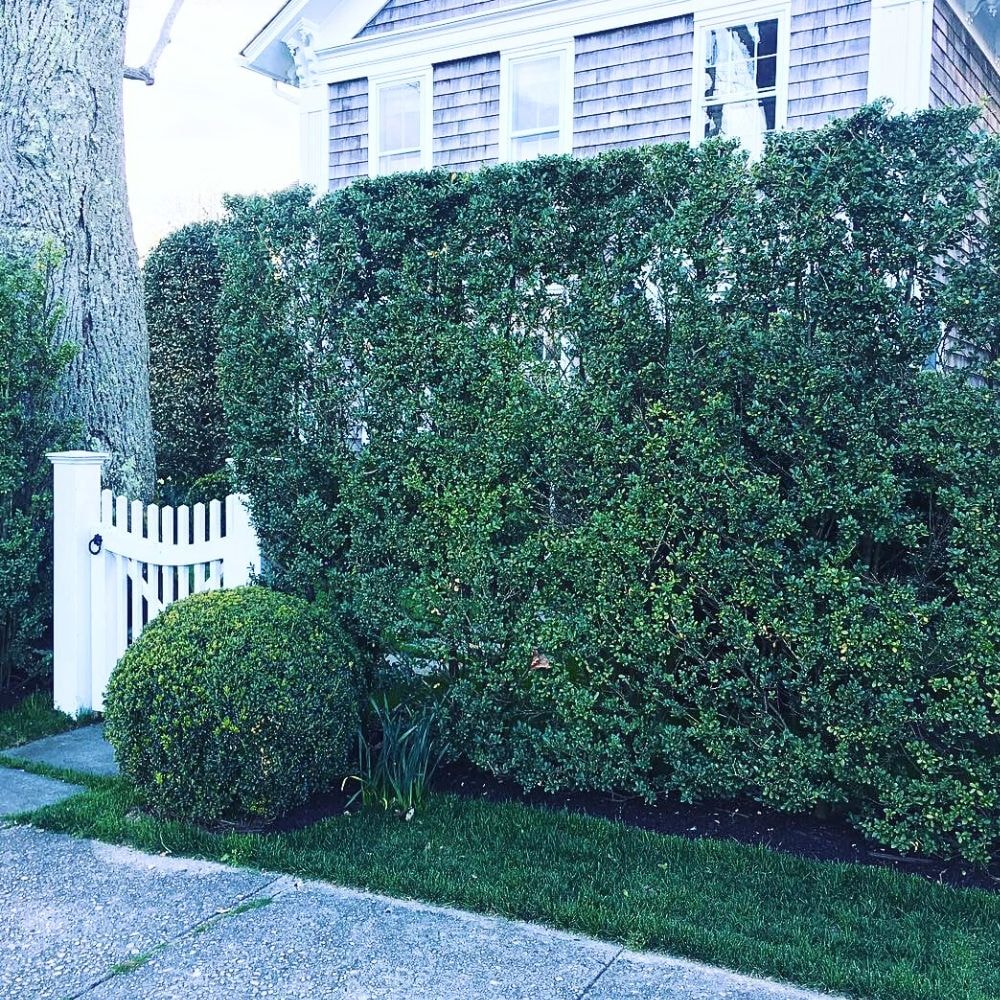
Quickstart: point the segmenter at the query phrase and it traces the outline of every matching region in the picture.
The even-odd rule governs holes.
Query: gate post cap
[[[97,464],[101,465],[111,457],[110,453],[77,450],[75,451],[51,452],[45,455],[53,465],[90,465]]]

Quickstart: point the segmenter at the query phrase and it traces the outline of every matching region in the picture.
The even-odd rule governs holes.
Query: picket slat
[[[196,503],[192,509],[192,514],[194,526],[194,545],[200,545],[206,542],[206,511],[204,503]],[[194,581],[194,593],[200,593],[207,589],[207,582],[204,562],[199,561],[194,567],[193,571]]]
[[[222,505],[218,499],[211,501],[209,505],[209,533],[210,541],[217,544],[222,541]],[[222,588],[222,565],[220,559],[213,559],[208,564],[209,568],[208,589],[215,590]]]
[[[190,524],[189,509],[185,504],[177,508],[177,541],[179,546],[190,545]],[[177,567],[178,581],[178,600],[188,597],[191,591],[190,582],[190,565],[181,565]]]
[[[176,544],[176,510],[171,506],[165,505],[161,507],[160,515],[161,525],[161,542],[167,545],[172,545]]]
[[[130,506],[130,512],[129,533],[138,537],[144,537],[143,525],[144,517],[144,508],[141,500],[132,500]]]
[[[110,557],[113,561],[115,579],[114,594],[116,637],[114,654],[117,660],[123,654],[128,645],[127,579],[127,560],[123,557],[111,552]]]
[[[147,623],[153,621],[163,607],[163,568],[155,564],[147,564],[147,577],[149,589],[147,596]],[[151,503],[147,508],[147,537],[155,543],[161,543],[161,515],[160,506]],[[151,595],[156,600],[148,600]]]
[[[206,515],[205,505],[199,502],[194,505],[191,511],[193,526],[193,544],[197,544],[205,541]]]
[[[141,584],[142,580],[142,563],[129,559],[128,564],[130,611],[129,632],[130,642],[134,642],[141,632],[143,625]]]
[[[110,526],[114,523],[113,522],[114,498],[111,489],[104,489],[101,495],[100,524]]]

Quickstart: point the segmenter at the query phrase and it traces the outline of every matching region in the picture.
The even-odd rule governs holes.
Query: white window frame
[[[380,148],[381,90],[387,87],[415,83],[420,87],[420,169],[431,169],[433,165],[433,77],[431,68],[423,71],[370,77],[368,82],[369,100],[368,140],[369,144],[369,176],[374,177],[393,172],[380,170],[380,159],[384,152]]]
[[[515,162],[517,158],[513,154],[513,139],[521,137],[513,135],[513,68],[517,63],[542,57],[556,55],[560,57],[560,92],[559,141],[558,153],[570,155],[573,151],[574,121],[574,98],[575,40],[571,38],[556,44],[538,45],[501,51],[500,72],[500,162]]]
[[[694,146],[703,141],[706,111],[708,107],[717,103],[706,98],[704,81],[707,58],[707,37],[710,30],[774,19],[778,20],[775,92],[775,132],[787,128],[788,112],[788,85],[790,65],[790,26],[791,12],[789,3],[759,4],[750,5],[738,4],[727,7],[725,13],[695,14],[694,78],[692,94],[691,141]]]

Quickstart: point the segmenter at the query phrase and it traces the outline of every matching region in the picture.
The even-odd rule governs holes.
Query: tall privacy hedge
[[[325,601],[363,637],[386,648],[419,646],[447,667],[446,700],[455,737],[474,762],[530,785],[757,799],[787,811],[838,811],[891,848],[955,853],[981,861],[1000,843],[1000,403],[991,355],[997,286],[990,196],[997,152],[960,111],[891,118],[875,107],[819,132],[778,134],[753,168],[728,144],[662,146],[583,160],[556,158],[455,176],[438,171],[359,182],[312,205],[307,190],[233,201],[223,237],[221,384],[236,461],[279,584]],[[954,320],[983,347],[980,376],[936,374],[924,364]]]
[[[220,471],[229,455],[216,375],[219,340],[215,312],[220,292],[221,272],[217,243],[218,223],[205,222],[188,225],[166,237],[152,250],[144,265],[145,300],[150,342],[150,385],[158,471],[165,496],[173,502],[176,496],[183,500],[186,488],[200,478]]]
[[[14,676],[21,681],[35,679],[48,668],[47,636],[51,623],[52,565],[52,471],[45,452],[63,447],[71,440],[73,428],[54,417],[52,406],[58,383],[74,353],[72,345],[53,345],[60,311],[52,296],[53,250],[44,250],[37,259],[30,259],[15,248],[0,244],[0,688],[6,687]]]

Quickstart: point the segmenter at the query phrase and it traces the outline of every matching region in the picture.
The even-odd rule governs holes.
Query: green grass
[[[995,1000],[1000,996],[1000,895],[951,889],[885,869],[820,863],[728,842],[692,841],[659,835],[594,818],[436,795],[409,824],[378,810],[328,819],[306,830],[273,835],[214,834],[180,823],[158,821],[138,811],[136,793],[122,779],[89,779],[89,792],[26,817],[41,827],[162,852],[199,857],[326,880],[353,887],[533,921],[645,949],[654,949],[810,987],[878,1000]]]
[[[261,897],[244,902],[233,907],[225,912],[223,916],[230,917],[237,916],[265,908],[273,903],[273,898],[269,897]]]
[[[1000,1000],[1000,895],[944,887],[886,869],[814,862],[734,843],[667,837],[592,818],[438,795],[408,824],[380,811],[333,818],[301,831],[274,835],[213,834],[185,824],[158,821],[138,811],[139,799],[127,782],[27,766],[88,785],[88,793],[21,818],[44,828],[162,852],[206,858],[330,881],[368,890],[532,921],[645,949],[659,950],[760,975],[872,1000]],[[0,716],[0,747],[13,746],[72,728],[77,722],[51,709],[48,696],[36,695]],[[149,956],[140,956],[118,970],[122,975]],[[253,900],[245,908],[264,906],[270,900]],[[0,757],[4,766],[23,766]]]
[[[56,734],[73,728],[78,724],[69,716],[52,708],[51,695],[40,692],[30,696],[11,709],[0,712],[0,750],[10,748],[47,736]]]
[[[148,964],[157,953],[165,948],[165,945],[160,945],[155,948],[147,952],[139,954],[120,963],[113,965],[110,970],[110,976],[126,976]]]

